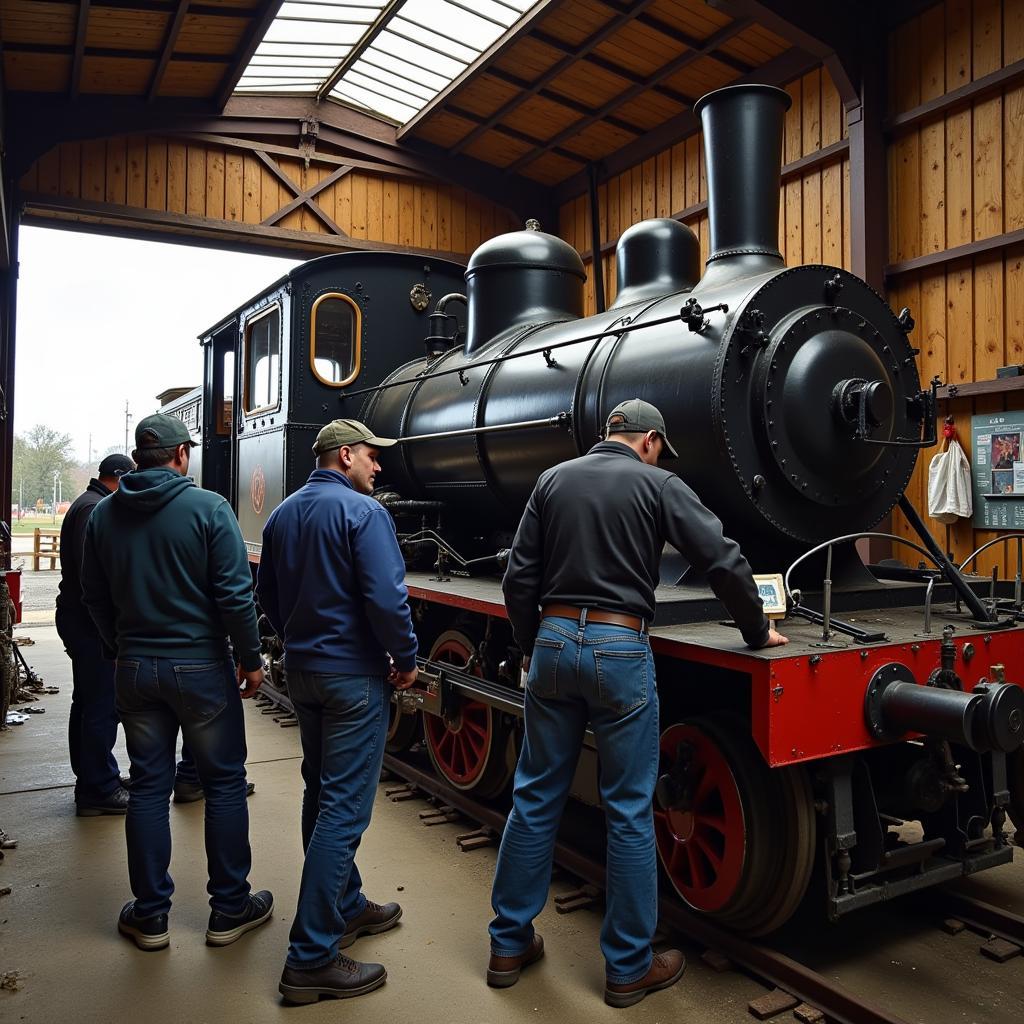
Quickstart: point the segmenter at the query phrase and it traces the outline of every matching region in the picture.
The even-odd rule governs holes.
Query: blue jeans
[[[286,678],[298,721],[303,752],[302,775],[305,787],[302,808],[302,841],[305,855],[296,914],[290,933],[286,965],[298,969],[313,969],[334,961],[347,922],[360,915],[366,906],[361,877],[353,858],[369,823],[383,759],[391,688],[384,676],[316,673],[290,669]]]
[[[73,686],[68,732],[70,764],[76,778],[75,799],[77,803],[103,802],[121,786],[119,768],[112,751],[116,738],[118,722],[114,688],[114,662],[103,657],[101,641],[95,632],[74,622],[66,615],[58,615],[60,636],[71,659]]]
[[[129,874],[138,917],[146,917],[169,912],[174,885],[168,871],[171,853],[169,801],[175,779],[175,746],[179,727],[193,755],[205,793],[205,835],[211,908],[233,916],[246,910],[250,886],[247,879],[251,865],[245,767],[246,747],[242,704],[231,658],[212,660],[143,657],[117,659],[116,693],[131,764],[131,789],[126,821]]]
[[[492,905],[496,915],[489,927],[493,954],[516,957],[529,949],[534,933],[532,922],[547,900],[557,829],[574,775],[588,720],[594,732],[600,761],[600,790],[607,823],[607,893],[601,943],[609,983],[628,984],[645,976],[652,962],[651,942],[657,923],[657,881],[652,804],[658,761],[658,703],[653,658],[647,636],[626,627],[549,617],[541,621],[526,685],[525,736],[515,776],[513,804],[501,842],[492,892]]]

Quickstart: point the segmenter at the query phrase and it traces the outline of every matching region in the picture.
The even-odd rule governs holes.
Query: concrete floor
[[[363,1024],[442,1022],[489,1024],[526,1020],[572,1024],[618,1020],[723,1024],[750,1021],[746,1003],[765,989],[737,971],[716,976],[698,960],[701,950],[685,946],[690,964],[684,981],[626,1011],[611,1010],[602,1002],[603,966],[598,947],[599,913],[556,914],[551,903],[538,921],[548,956],[509,991],[492,991],[483,983],[494,849],[462,854],[454,842],[466,823],[423,827],[417,815],[426,805],[417,800],[393,804],[381,790],[359,859],[369,897],[384,902],[397,898],[406,910],[401,926],[386,935],[363,938],[348,952],[389,967],[387,986],[355,1001],[325,1001],[310,1007],[284,1007],[276,991],[302,862],[298,825],[300,794],[298,735],[247,705],[248,771],[257,788],[250,807],[254,886],[275,892],[273,922],[225,949],[208,949],[202,940],[207,918],[202,803],[170,808],[175,847],[171,871],[177,883],[170,950],[145,955],[116,933],[116,913],[129,895],[121,818],[75,818],[65,736],[71,669],[44,611],[60,574],[26,573],[26,593],[33,616],[18,632],[36,641],[23,651],[32,665],[62,693],[38,701],[47,711],[0,736],[0,825],[20,842],[0,866],[0,886],[12,886],[12,894],[0,898],[0,973],[18,971],[18,991],[0,990],[0,1021],[103,1023],[143,1016],[147,1024],[349,1020],[354,1013]],[[990,1024],[1024,1017],[1024,957],[999,966],[979,956],[980,938],[968,932],[951,938],[922,916],[902,913],[898,905],[865,911],[836,926],[801,925],[782,938],[786,950],[916,1024]],[[982,897],[1024,912],[1024,857],[971,883]],[[555,881],[554,892],[575,887],[571,881]],[[122,743],[117,754],[126,768]]]

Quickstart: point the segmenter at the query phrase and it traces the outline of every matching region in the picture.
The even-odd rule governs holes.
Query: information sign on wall
[[[972,468],[974,515],[973,524],[976,528],[1018,530],[1024,529],[1024,411],[1004,412],[972,416]]]

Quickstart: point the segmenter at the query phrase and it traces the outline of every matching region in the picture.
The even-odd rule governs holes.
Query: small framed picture
[[[992,474],[992,489],[991,493],[999,495],[1014,493],[1014,473],[1012,467],[1007,469],[993,469]]]
[[[1002,433],[993,433],[991,437],[991,465],[993,470],[1012,470],[1014,463],[1020,461],[1021,436],[1019,432],[1006,432]]]

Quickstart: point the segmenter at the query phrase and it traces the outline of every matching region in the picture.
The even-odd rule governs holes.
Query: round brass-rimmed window
[[[327,293],[316,298],[311,311],[310,363],[313,374],[320,382],[333,387],[343,387],[355,380],[359,373],[361,361],[361,316],[359,308],[351,298],[341,293]]]

